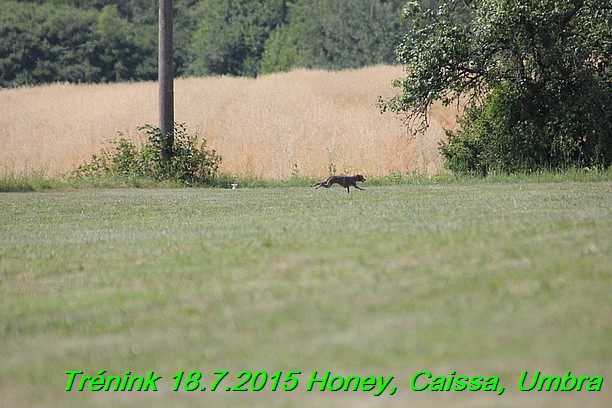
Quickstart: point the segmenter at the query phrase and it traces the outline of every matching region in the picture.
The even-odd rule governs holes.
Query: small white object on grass
[[[234,183],[231,184],[232,190],[236,190],[238,186],[238,184]]]

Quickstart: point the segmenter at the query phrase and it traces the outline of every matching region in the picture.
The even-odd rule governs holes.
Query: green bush
[[[461,129],[457,131],[446,131],[447,140],[440,143],[440,150],[445,160],[445,166],[452,171],[465,174],[484,175],[492,171],[499,171],[508,173],[525,171],[560,170],[577,167],[589,168],[596,167],[606,168],[612,164],[612,124],[610,115],[600,114],[603,102],[611,97],[609,87],[599,87],[595,83],[575,84],[571,87],[553,89],[547,85],[532,95],[514,84],[505,83],[496,86],[480,103],[469,106],[460,121]]]
[[[207,150],[205,139],[198,143],[199,134],[189,135],[184,124],[175,124],[174,136],[173,153],[170,160],[164,160],[162,156],[163,135],[158,127],[147,125],[138,128],[139,132],[144,130],[146,138],[142,146],[138,146],[131,140],[126,138],[119,132],[120,138],[112,141],[113,147],[104,149],[97,155],[93,155],[91,162],[80,165],[71,175],[77,178],[100,177],[110,175],[115,176],[138,177],[149,178],[160,181],[174,181],[186,185],[213,185],[222,159],[214,150]]]

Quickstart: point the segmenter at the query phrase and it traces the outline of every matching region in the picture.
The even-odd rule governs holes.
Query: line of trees
[[[175,72],[177,76],[223,74],[253,76],[300,67],[334,69],[355,68],[371,64],[395,62],[394,50],[406,32],[408,21],[401,18],[404,0],[174,0]],[[152,80],[157,78],[157,0],[0,0],[0,86],[7,87],[63,81],[82,83]]]

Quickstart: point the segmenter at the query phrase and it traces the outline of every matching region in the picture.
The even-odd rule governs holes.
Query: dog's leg
[[[314,189],[317,189],[321,187],[329,188],[331,186],[330,181],[331,181],[331,177],[328,177],[328,178],[320,182],[313,185],[312,187],[318,186]]]
[[[317,187],[314,189],[317,189],[321,187],[329,188],[328,179],[325,180],[317,183],[311,186],[312,187]]]
[[[360,187],[356,185],[354,187],[360,190],[365,191],[365,189]]]

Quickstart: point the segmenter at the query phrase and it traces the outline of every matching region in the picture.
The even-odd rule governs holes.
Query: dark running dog
[[[356,185],[356,181],[366,182],[365,178],[360,174],[353,176],[330,176],[325,180],[321,182],[317,183],[312,186],[317,188],[322,187],[328,188],[335,184],[339,184],[347,189],[347,192],[350,193],[350,185],[360,190],[366,190]]]

